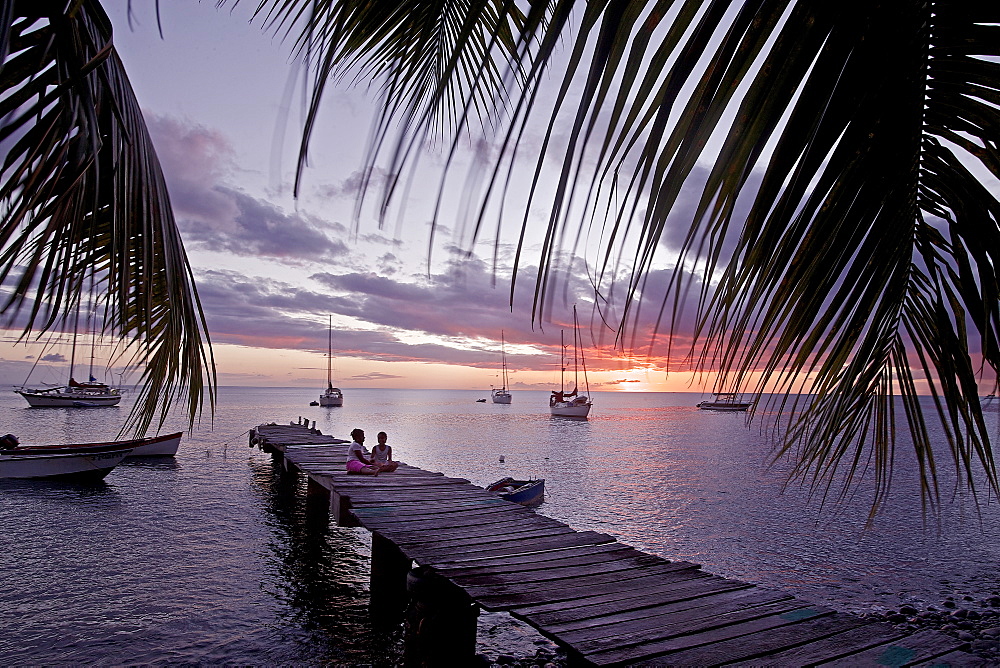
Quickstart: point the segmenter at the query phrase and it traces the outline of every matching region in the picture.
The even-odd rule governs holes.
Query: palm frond
[[[9,290],[1,309],[8,321],[23,326],[23,339],[66,326],[80,309],[81,297],[93,291],[102,311],[104,333],[120,340],[119,353],[131,365],[142,368],[141,391],[130,418],[133,432],[145,433],[158,413],[161,426],[175,400],[183,399],[192,422],[200,412],[206,395],[214,409],[215,375],[207,329],[190,268],[174,219],[163,176],[134,94],[113,45],[111,24],[99,4],[91,0],[72,2],[47,1],[3,3],[2,45],[5,49],[0,79],[0,140],[4,157],[0,186],[0,282]]]
[[[718,390],[749,390],[787,415],[777,453],[797,456],[797,473],[823,489],[872,467],[877,481],[873,510],[888,490],[901,426],[906,426],[921,470],[925,502],[935,502],[942,450],[971,489],[979,469],[992,492],[1000,492],[990,439],[978,400],[976,356],[995,374],[1000,367],[1000,203],[985,182],[1000,177],[996,137],[1000,135],[1000,13],[992,4],[921,0],[628,0],[535,2],[515,21],[509,4],[419,2],[367,3],[261,0],[288,27],[307,5],[315,9],[301,40],[321,49],[313,105],[337,64],[356,63],[360,77],[378,77],[390,99],[376,123],[377,147],[387,140],[390,121],[402,115],[405,127],[390,151],[390,173],[401,174],[442,127],[432,109],[453,121],[472,109],[484,109],[483,118],[505,121],[498,136],[499,159],[488,165],[476,232],[494,203],[520,196],[523,211],[517,257],[521,261],[531,209],[542,201],[544,184],[555,178],[539,264],[533,313],[541,315],[556,283],[568,235],[600,234],[604,245],[592,276],[600,301],[613,291],[624,268],[628,277],[618,321],[621,333],[642,323],[640,306],[657,302],[673,329],[694,287],[698,323],[692,356],[701,369],[718,371]],[[665,233],[685,187],[699,185],[701,195],[675,258],[675,277],[665,286],[647,282],[654,260],[666,254]],[[521,138],[538,115],[547,123],[528,188],[516,194],[509,189]],[[571,46],[552,104],[538,104],[540,90],[561,40]],[[447,48],[447,68],[430,68],[428,57],[451,22],[465,26]],[[919,393],[929,392],[945,433],[945,448],[932,437]],[[562,165],[557,174],[548,174],[553,157]],[[569,139],[556,149],[559,131]]]

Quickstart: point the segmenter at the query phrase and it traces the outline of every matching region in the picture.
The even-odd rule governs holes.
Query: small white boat
[[[506,477],[493,483],[487,487],[487,491],[496,492],[502,499],[528,506],[540,504],[544,499],[544,478],[529,480],[517,480],[510,477]]]
[[[73,481],[97,481],[102,479],[133,451],[132,441],[84,444],[32,446],[20,446],[16,438],[8,434],[0,439],[0,478],[17,479],[55,479]]]
[[[85,408],[115,406],[121,401],[122,396],[119,390],[99,382],[79,383],[70,377],[69,383],[63,386],[41,389],[31,389],[24,387],[13,390],[26,399],[31,407],[81,407]]]
[[[565,364],[565,344],[561,330],[561,387],[559,391],[552,391],[549,399],[550,415],[555,416],[566,417],[587,418],[593,403],[590,397],[589,384],[582,348],[579,343],[577,314],[575,304],[574,307],[574,389],[570,392],[566,392],[564,378],[566,369]],[[578,373],[580,365],[582,365],[587,394],[579,394]]]
[[[754,404],[751,402],[739,401],[736,393],[714,393],[715,400],[708,400],[697,403],[697,407],[703,410],[709,410],[727,412],[733,412],[746,411]]]
[[[493,404],[511,404],[512,400],[512,396],[508,389],[509,384],[509,380],[506,362],[503,331],[501,331],[502,372],[501,380],[503,385],[499,388],[492,388],[491,395]]]
[[[332,315],[329,318],[328,335],[327,374],[328,385],[325,391],[319,396],[319,405],[337,407],[342,406],[344,398],[342,390],[332,385]]]

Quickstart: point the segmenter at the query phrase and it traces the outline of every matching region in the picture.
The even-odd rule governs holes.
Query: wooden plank
[[[456,529],[460,527],[493,527],[495,531],[503,531],[505,526],[532,528],[550,528],[556,526],[570,528],[565,524],[543,516],[535,515],[503,514],[499,515],[488,513],[484,515],[446,513],[441,515],[433,515],[403,523],[387,521],[381,517],[365,518],[366,524],[391,532],[396,536],[409,542],[419,542],[427,537],[427,531],[437,529]]]
[[[466,498],[455,499],[428,497],[409,500],[402,500],[395,497],[389,498],[359,498],[354,501],[354,508],[398,508],[402,510],[452,506],[458,507],[463,505],[468,506],[476,504],[507,503],[488,495],[477,495]]]
[[[832,610],[818,606],[805,606],[799,601],[799,607],[785,610],[777,614],[758,616],[764,609],[759,609],[695,620],[687,624],[678,624],[669,629],[663,629],[658,637],[645,637],[641,643],[635,644],[631,638],[615,643],[602,639],[593,643],[589,648],[576,645],[575,649],[582,652],[584,658],[598,665],[644,661],[689,649],[751,634],[765,632],[816,616],[832,614]],[[673,659],[668,656],[667,661],[672,663]]]
[[[574,601],[577,607],[560,609],[541,613],[527,613],[518,609],[518,617],[530,620],[554,633],[568,632],[599,624],[604,624],[652,615],[658,615],[707,607],[738,605],[750,605],[792,598],[786,594],[758,589],[748,584],[708,575],[706,577],[670,583],[664,586],[633,591],[633,597],[580,605],[581,601]],[[645,596],[641,595],[644,591],[649,593]]]
[[[919,632],[907,637],[873,647],[846,657],[822,664],[824,666],[850,666],[867,665],[902,666],[927,661],[962,648],[966,643],[942,633],[928,630]]]
[[[740,661],[753,661],[764,662],[770,665],[790,665],[773,663],[772,654],[811,640],[819,639],[858,627],[866,622],[857,617],[840,613],[836,613],[827,616],[811,619],[772,629],[765,633],[750,634],[670,654],[665,657],[654,657],[653,661],[662,658],[679,665],[715,665]],[[855,666],[866,664],[851,664]]]
[[[644,569],[640,572],[627,572],[608,575],[601,574],[594,576],[571,579],[561,583],[530,584],[524,587],[518,587],[509,585],[493,586],[476,586],[464,587],[469,594],[491,609],[506,609],[545,602],[579,599],[598,593],[628,589],[639,591],[651,585],[664,583],[673,580],[683,580],[706,576],[704,572],[697,568],[685,568],[671,564]]]
[[[904,637],[906,633],[888,624],[876,623],[865,623],[858,618],[850,618],[858,620],[858,625],[849,627],[832,635],[811,640],[803,636],[798,639],[806,644],[781,651],[773,651],[767,655],[768,662],[777,665],[809,665],[855,654],[877,645],[888,643]],[[748,667],[759,665],[759,661],[750,658],[747,663],[736,664]]]
[[[508,564],[544,564],[551,561],[561,559],[569,555],[578,555],[595,554],[635,549],[621,543],[613,542],[596,545],[584,545],[576,547],[559,548],[519,555],[503,556],[491,559],[487,558],[478,559],[471,561],[462,559],[453,561],[448,559],[440,559],[435,562],[435,569],[442,572],[462,569],[495,566],[504,566]]]
[[[351,510],[359,519],[370,517],[383,517],[389,519],[395,519],[401,522],[427,515],[435,515],[449,513],[458,514],[474,512],[478,514],[493,513],[502,513],[520,515],[527,510],[513,504],[506,503],[501,500],[476,499],[471,501],[462,501],[451,503],[440,502],[431,504],[423,504],[413,507],[395,505],[388,501],[381,505],[357,506]]]
[[[505,549],[513,545],[530,540],[565,538],[572,536],[577,533],[566,527],[555,526],[547,529],[533,529],[526,527],[520,531],[512,531],[498,532],[497,536],[486,539],[479,537],[457,538],[451,537],[437,541],[414,543],[397,542],[400,549],[424,554],[426,562],[428,554],[446,551],[450,554],[462,554],[467,556],[481,554],[485,551],[501,548]]]
[[[355,516],[367,526],[375,528],[381,531],[390,532],[399,540],[413,543],[429,541],[428,528],[438,527],[455,532],[466,531],[471,533],[476,527],[495,526],[498,530],[503,525],[531,528],[562,526],[566,525],[550,519],[537,520],[518,514],[512,514],[487,508],[474,514],[453,512],[451,508],[444,508],[440,513],[428,512],[407,522],[398,522],[390,521],[380,514],[371,515],[361,514]],[[470,533],[464,535],[476,535]]]
[[[588,531],[550,538],[545,538],[522,541],[513,541],[503,544],[483,544],[480,549],[469,548],[458,555],[454,549],[433,549],[423,545],[419,545],[407,548],[407,554],[423,565],[433,566],[437,557],[454,560],[459,558],[469,560],[485,557],[490,558],[508,555],[515,555],[544,550],[585,545],[596,545],[615,542],[612,537],[595,532]]]
[[[398,491],[392,491],[391,495],[394,503],[410,502],[425,503],[429,501],[429,496],[435,499],[457,500],[464,499],[482,499],[485,493],[475,488],[464,489],[457,488],[453,490],[437,490],[429,494],[425,494],[417,490],[410,489]],[[352,489],[345,489],[333,484],[334,488],[343,495],[353,500],[356,499],[360,502],[367,500],[381,501],[388,492],[385,488],[379,488],[374,485]]]
[[[523,572],[527,573],[538,570],[546,570],[554,565],[563,566],[570,566],[600,563],[607,560],[617,560],[637,557],[641,555],[650,556],[627,546],[621,545],[612,551],[595,552],[576,554],[569,556],[555,557],[542,561],[532,561],[525,563],[515,563],[511,561],[504,561],[484,566],[470,566],[455,568],[449,566],[444,568],[437,568],[438,572],[447,577],[454,577],[492,573],[506,573]]]
[[[669,579],[655,583],[648,583],[641,588],[616,589],[606,593],[598,593],[569,601],[547,602],[519,607],[512,613],[541,625],[557,624],[599,615],[646,606],[647,600],[651,606],[686,601],[693,598],[705,599],[709,605],[712,599],[723,600],[738,593],[755,590],[755,586],[747,583],[723,578],[696,569],[690,577],[682,579]]]
[[[640,557],[607,561],[593,564],[560,566],[554,565],[548,569],[526,572],[518,571],[511,573],[496,572],[483,574],[452,576],[453,581],[463,586],[488,586],[509,584],[514,585],[541,582],[561,581],[571,578],[575,578],[627,571],[671,563],[651,555],[645,555],[645,560]]]
[[[546,518],[535,518],[505,515],[492,515],[465,517],[456,517],[450,514],[429,517],[406,526],[382,522],[378,519],[366,519],[366,525],[377,529],[402,544],[415,544],[460,538],[469,539],[503,539],[516,536],[519,532],[558,529],[573,531],[570,527],[560,522]]]
[[[508,528],[489,537],[475,536],[456,538],[454,533],[438,538],[438,532],[429,532],[433,540],[415,542],[401,541],[395,541],[399,547],[406,549],[413,548],[417,549],[424,548],[438,550],[449,548],[458,551],[465,551],[471,549],[487,548],[493,545],[505,545],[518,541],[533,539],[572,535],[576,531],[564,526],[554,525],[546,528],[518,527]]]
[[[722,624],[744,621],[770,615],[786,613],[802,607],[802,603],[784,592],[758,590],[750,591],[739,597],[730,597],[724,600],[713,600],[711,604],[697,600],[646,608],[587,619],[571,628],[561,627],[560,637],[582,649],[592,651],[599,649],[650,641],[680,634],[674,629],[703,628],[717,622]]]
[[[411,489],[424,495],[424,498],[432,494],[466,488],[470,491],[475,491],[481,495],[488,493],[464,480],[458,479],[413,477],[409,478],[393,477],[389,474],[371,475],[345,473],[343,476],[338,472],[325,474],[340,489],[347,491],[359,489],[379,489],[396,494],[401,490]],[[305,469],[309,469],[308,464],[297,462],[295,463]]]
[[[984,667],[996,668],[998,664],[996,660],[988,660],[976,655],[961,651],[954,651],[937,657],[927,662],[913,664],[913,668],[986,668]]]

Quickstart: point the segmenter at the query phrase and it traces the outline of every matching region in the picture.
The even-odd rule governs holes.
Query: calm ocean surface
[[[709,572],[774,587],[847,611],[883,610],[903,602],[934,604],[955,591],[978,597],[1000,591],[1000,512],[996,499],[981,497],[979,505],[952,494],[950,461],[942,461],[944,504],[937,516],[923,518],[912,471],[904,464],[896,468],[892,498],[872,529],[864,530],[870,495],[823,509],[799,487],[782,490],[787,463],[767,467],[768,442],[738,414],[718,414],[694,409],[700,395],[595,393],[595,406],[588,422],[549,417],[546,392],[515,391],[512,406],[474,403],[489,391],[347,390],[343,408],[309,407],[320,389],[222,387],[214,425],[206,421],[185,437],[176,460],[118,466],[99,487],[82,487],[40,482],[0,481],[0,570],[0,662],[4,664],[149,664],[156,663],[299,664],[357,663],[391,665],[401,656],[401,633],[372,628],[367,613],[369,534],[316,521],[301,490],[281,483],[269,456],[247,447],[246,431],[258,424],[307,418],[326,434],[345,438],[353,427],[388,432],[397,460],[485,485],[505,475],[546,477],[547,499],[537,511],[579,529],[606,532],[644,551],[702,564]],[[129,409],[30,409],[20,397],[5,389],[0,395],[0,433],[14,433],[26,444],[113,439]],[[480,652],[531,655],[539,638],[529,627],[502,615],[483,615],[480,621]],[[186,422],[178,417],[164,431],[182,430]],[[999,414],[986,414],[995,431]]]

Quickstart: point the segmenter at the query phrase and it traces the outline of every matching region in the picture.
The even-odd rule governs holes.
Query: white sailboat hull
[[[333,388],[320,395],[319,400],[320,406],[331,406],[335,407],[343,405],[343,394],[338,388]]]
[[[492,399],[493,403],[498,404],[512,404],[512,395],[506,391],[500,390],[494,390],[492,395]]]
[[[121,400],[121,395],[116,392],[89,392],[69,390],[62,388],[57,391],[42,390],[38,391],[30,390],[14,390],[28,402],[31,407],[97,407],[116,406]]]
[[[588,417],[592,404],[591,402],[584,403],[564,402],[557,402],[549,406],[551,416],[572,417]]]

